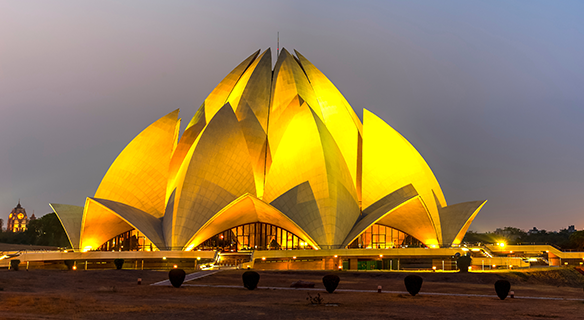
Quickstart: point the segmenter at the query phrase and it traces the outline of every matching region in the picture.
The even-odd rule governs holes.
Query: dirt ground
[[[129,317],[137,319],[324,319],[390,318],[399,319],[584,319],[584,277],[572,269],[558,269],[549,271],[505,273],[418,273],[424,280],[421,292],[417,297],[406,294],[403,279],[409,272],[337,272],[341,279],[338,289],[377,290],[378,284],[386,291],[398,291],[393,293],[335,291],[332,295],[326,292],[322,283],[322,277],[330,272],[310,271],[259,271],[260,277],[259,289],[251,291],[243,288],[240,270],[222,271],[210,276],[189,282],[179,289],[165,286],[150,286],[149,284],[168,279],[166,271],[113,270],[66,271],[54,270],[9,271],[0,269],[0,319],[123,319]],[[503,278],[510,279],[516,298],[502,301],[495,297],[493,282]],[[296,280],[313,281],[317,290],[296,289],[288,290],[263,289],[260,287],[288,287]],[[319,293],[323,300],[321,304],[311,304],[307,299],[308,295],[315,297]],[[564,298],[560,300],[542,299],[526,299],[521,297]],[[450,294],[489,295],[485,296],[459,296]],[[139,277],[143,280],[141,285],[136,284]],[[447,295],[433,295],[429,293],[444,293]]]

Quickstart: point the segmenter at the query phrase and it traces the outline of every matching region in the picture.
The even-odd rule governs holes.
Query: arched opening
[[[110,239],[101,245],[96,251],[157,251],[159,250],[152,242],[136,229],[134,229],[124,232]]]
[[[404,247],[419,247],[423,245],[421,241],[403,232],[385,225],[377,224],[373,224],[357,237],[354,241],[349,244],[348,248],[375,249],[395,248]]]
[[[256,222],[241,225],[234,227],[219,233],[206,240],[194,249],[197,250],[216,250],[226,252],[234,252],[250,250],[289,250],[312,249],[312,247],[303,239],[291,232],[278,226],[266,223]]]

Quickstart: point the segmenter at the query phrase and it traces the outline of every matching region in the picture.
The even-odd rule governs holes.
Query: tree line
[[[15,232],[3,231],[0,227],[0,243],[21,244],[46,246],[61,247],[70,247],[67,235],[55,213],[49,213],[37,219],[29,221],[26,231],[13,233]]]
[[[495,243],[504,242],[508,244],[548,244],[555,245],[563,249],[569,249],[584,250],[584,230],[580,231],[571,231],[567,229],[562,229],[559,231],[551,231],[541,230],[526,232],[518,228],[512,227],[500,228],[493,232],[480,233],[469,231],[464,237],[463,242],[470,243]]]

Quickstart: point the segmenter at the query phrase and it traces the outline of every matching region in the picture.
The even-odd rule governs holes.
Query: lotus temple
[[[412,258],[449,256],[460,244],[471,223],[486,201],[482,200],[449,205],[433,172],[417,150],[399,133],[370,111],[364,109],[362,121],[340,92],[326,76],[301,54],[282,49],[273,67],[271,53],[269,49],[263,52],[257,51],[232,70],[205,99],[184,130],[180,132],[179,110],[172,111],[148,126],[131,141],[112,163],[94,195],[86,198],[84,207],[52,203],[75,252],[132,252],[144,255],[157,253],[184,257],[190,253],[220,255],[237,263],[248,261],[265,264],[265,268],[289,268],[292,260],[304,261],[301,268],[353,268],[363,260],[377,260],[407,255]]]

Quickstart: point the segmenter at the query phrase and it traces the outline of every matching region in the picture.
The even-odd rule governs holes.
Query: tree
[[[38,219],[29,221],[26,231],[13,233],[11,232],[4,232],[0,234],[0,242],[18,244],[23,244],[38,245],[60,247],[70,247],[69,242],[66,234],[58,218],[55,213],[49,213]]]
[[[574,249],[583,249],[584,247],[584,230],[582,231],[576,231],[570,234],[569,240],[571,244]]]

